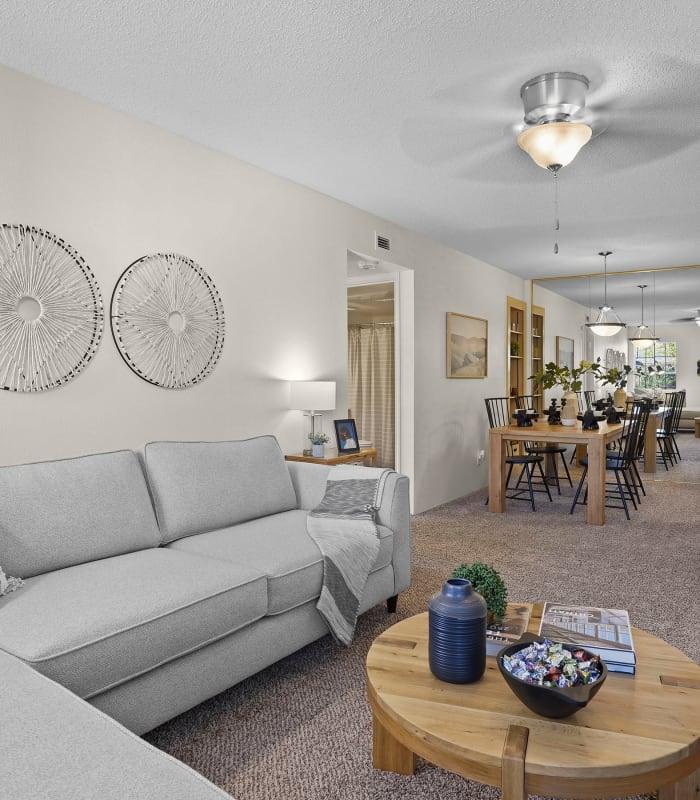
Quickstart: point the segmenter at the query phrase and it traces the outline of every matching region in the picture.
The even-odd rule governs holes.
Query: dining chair
[[[591,408],[595,401],[595,390],[582,390],[576,392],[579,406],[579,411],[582,412]]]
[[[675,410],[672,426],[671,441],[677,460],[682,460],[676,437],[679,430],[680,423],[682,412],[686,402],[686,390],[684,389],[678,391],[678,395],[677,406]]]
[[[676,453],[678,449],[674,434],[674,428],[680,416],[680,411],[684,402],[684,393],[677,391],[667,395],[667,402],[670,409],[664,418],[661,426],[657,431],[656,436],[658,447],[657,458],[657,462],[661,461],[667,472],[669,463],[673,466],[678,460]]]
[[[639,474],[635,464],[643,442],[642,434],[649,416],[650,406],[647,401],[634,401],[625,417],[625,435],[621,450],[613,452],[608,452],[606,458],[606,470],[613,471],[615,482],[606,482],[605,505],[609,508],[623,508],[627,519],[630,520],[628,499],[636,510],[640,501],[639,489],[637,479]],[[578,462],[584,467],[570,511],[572,515],[577,505],[585,505],[587,501],[588,489],[584,492],[583,499],[579,501],[588,470],[588,456]],[[620,498],[620,506],[607,501],[615,498],[613,492]]]
[[[543,456],[526,453],[520,453],[513,447],[513,443],[508,443],[509,450],[505,460],[508,467],[506,479],[506,490],[510,489],[512,493],[506,495],[508,499],[529,500],[533,511],[536,511],[535,500],[535,488],[533,484],[533,467],[538,469],[541,480],[541,484],[551,503],[552,497],[542,468]],[[495,397],[493,398],[485,398],[486,411],[490,428],[502,427],[512,424],[509,397]],[[513,468],[517,465],[521,467],[520,473],[514,486],[510,485]],[[520,486],[524,476],[528,488],[527,493]],[[488,504],[488,496],[485,503]]]
[[[526,453],[533,455],[541,455],[547,462],[549,469],[548,471],[547,482],[556,485],[558,494],[561,494],[560,476],[558,468],[557,456],[560,456],[565,471],[569,486],[573,487],[573,484],[566,460],[565,455],[567,448],[566,446],[554,443],[545,443],[534,441],[525,441],[524,446]],[[530,395],[515,396],[515,401],[516,409],[529,409],[533,408],[534,397]]]

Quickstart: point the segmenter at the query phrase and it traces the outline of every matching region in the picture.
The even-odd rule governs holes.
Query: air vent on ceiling
[[[389,238],[380,234],[375,232],[375,249],[391,250],[391,242]]]

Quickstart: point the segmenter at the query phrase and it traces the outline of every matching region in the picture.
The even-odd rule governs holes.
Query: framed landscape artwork
[[[487,376],[488,327],[488,321],[484,319],[460,314],[453,312],[447,312],[447,378],[483,378]]]
[[[557,336],[556,339],[556,354],[557,364],[560,368],[566,366],[572,371],[574,367],[574,340],[569,338]]]

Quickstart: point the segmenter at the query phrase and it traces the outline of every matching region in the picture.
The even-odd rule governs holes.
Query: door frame
[[[414,330],[414,274],[412,270],[386,262],[380,262],[376,271],[371,274],[348,276],[347,287],[386,283],[394,283],[395,415],[395,470],[409,477],[410,508],[413,509],[414,488],[414,365],[415,361]]]

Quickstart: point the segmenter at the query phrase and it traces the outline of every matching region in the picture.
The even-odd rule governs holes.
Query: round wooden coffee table
[[[570,717],[556,720],[539,716],[520,703],[497,670],[495,658],[488,658],[484,678],[472,684],[458,685],[441,682],[429,672],[427,612],[397,623],[374,640],[367,657],[367,692],[373,715],[373,759],[375,768],[412,775],[417,755],[460,776],[502,788],[504,800],[521,800],[531,794],[565,798],[578,797],[611,798],[658,790],[659,800],[697,800],[700,792],[700,667],[673,646],[637,628],[633,632],[638,665],[635,676],[611,673],[591,704]],[[534,606],[529,630],[537,632],[542,606]]]

